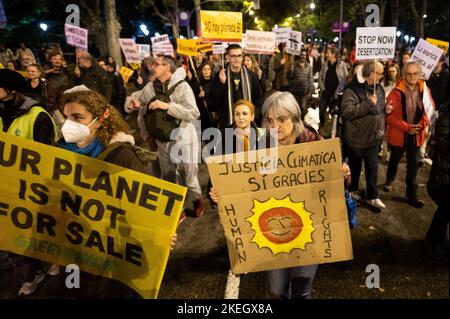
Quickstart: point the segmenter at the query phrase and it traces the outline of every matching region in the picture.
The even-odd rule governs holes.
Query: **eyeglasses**
[[[232,59],[238,59],[242,58],[243,55],[241,54],[239,55],[230,55],[228,56]]]
[[[377,73],[379,72],[375,73],[379,76],[383,76],[385,74],[383,73]]]
[[[278,123],[278,125],[283,126],[287,124],[291,118],[288,116],[282,116],[275,119],[268,117],[266,117],[266,123],[269,125],[276,125],[274,124]]]

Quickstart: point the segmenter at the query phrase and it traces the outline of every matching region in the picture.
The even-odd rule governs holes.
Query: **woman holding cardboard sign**
[[[320,138],[316,131],[302,122],[300,108],[294,96],[288,92],[275,92],[266,100],[262,108],[263,118],[263,126],[267,128],[266,135],[261,138],[277,138],[279,145],[291,145],[301,143],[305,143],[319,140]],[[272,292],[282,298],[286,298],[301,299],[310,297],[313,282],[318,265],[302,266],[272,270],[268,271],[269,277],[269,281]],[[211,188],[210,195],[213,201],[217,203],[220,201],[220,195],[217,189]],[[345,163],[342,169],[344,176],[349,176],[351,172]],[[275,132],[277,134],[272,136]]]

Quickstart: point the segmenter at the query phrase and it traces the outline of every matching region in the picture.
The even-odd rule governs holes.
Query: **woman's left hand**
[[[170,241],[171,247],[171,249],[172,251],[175,246],[177,239],[177,234],[175,233],[171,238],[171,243]]]
[[[345,163],[344,162],[341,169],[342,171],[344,179],[345,178],[349,176],[351,176],[351,172],[349,166]]]

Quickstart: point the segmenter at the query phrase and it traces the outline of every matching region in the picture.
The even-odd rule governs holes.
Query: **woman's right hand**
[[[218,191],[213,187],[212,186],[209,193],[210,197],[214,203],[218,204],[220,202],[221,196],[220,196]]]

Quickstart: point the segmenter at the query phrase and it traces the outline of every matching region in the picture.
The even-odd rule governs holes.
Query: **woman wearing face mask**
[[[28,75],[27,86],[24,94],[34,99],[40,103],[40,104],[45,106],[46,111],[53,115],[54,111],[58,108],[57,101],[57,92],[51,83],[46,80],[43,76],[45,73],[43,69],[40,65],[36,64],[31,64],[25,69]]]
[[[263,126],[267,129],[266,135],[262,137],[268,140],[276,138],[279,145],[290,145],[310,142],[319,140],[320,138],[316,131],[302,122],[301,117],[301,113],[300,108],[294,96],[288,92],[275,92],[267,98],[262,108],[263,118]],[[272,270],[268,271],[269,282],[272,292],[284,299],[302,299],[309,298],[312,290],[312,286],[318,265],[302,266]],[[220,201],[220,190],[212,187],[209,194],[212,200],[217,203]],[[344,176],[350,176],[350,172],[348,166],[344,163],[342,170]],[[276,131],[277,135],[271,136]]]
[[[64,149],[95,158],[129,169],[145,173],[145,167],[133,149],[134,141],[133,135],[129,135],[128,126],[119,113],[115,108],[107,103],[105,98],[96,92],[90,91],[79,91],[76,88],[75,92],[63,94],[63,110],[66,120],[62,128],[62,132],[63,138],[58,142],[58,146]],[[120,297],[129,296],[129,290],[116,282],[109,281],[105,278],[91,275],[85,275],[89,278],[99,280],[99,290],[96,292],[86,292],[84,293],[95,294],[91,297]],[[172,247],[175,245],[176,237],[176,233],[171,240]]]

